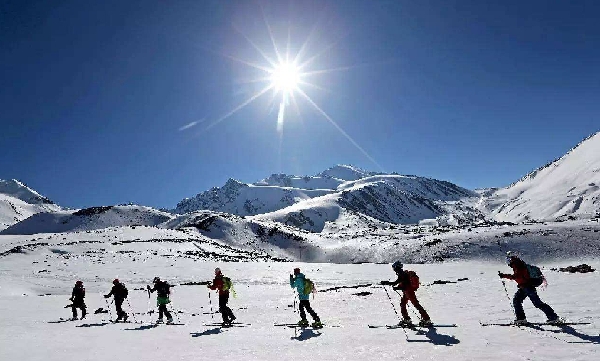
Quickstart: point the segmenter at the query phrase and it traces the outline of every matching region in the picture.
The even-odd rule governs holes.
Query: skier
[[[114,299],[117,315],[117,319],[113,322],[118,322],[122,319],[124,323],[127,321],[128,317],[127,313],[123,311],[122,307],[123,301],[127,298],[128,294],[128,290],[127,290],[126,286],[117,279],[113,280],[113,286],[109,294],[105,295],[104,294],[104,298],[108,298],[114,295]]]
[[[402,290],[401,307],[401,313],[403,318],[399,325],[404,326],[412,326],[413,324],[407,310],[407,304],[409,300],[419,312],[422,320],[419,322],[419,326],[428,327],[433,326],[429,316],[424,308],[422,307],[417,299],[415,291],[418,289],[419,285],[418,277],[414,271],[409,271],[403,270],[403,264],[399,261],[397,261],[392,264],[392,268],[397,275],[397,279],[393,282],[387,281],[381,281],[381,285],[392,285],[394,290]]]
[[[307,281],[304,274],[301,273],[299,268],[294,268],[294,275],[290,275],[290,286],[296,289],[298,293],[299,303],[299,308],[301,319],[298,323],[299,326],[305,327],[309,325],[306,317],[305,308],[309,313],[314,321],[312,325],[313,328],[322,328],[323,326],[318,315],[313,310],[310,305],[309,296],[313,289],[307,289],[306,285]]]
[[[84,319],[86,316],[86,307],[84,299],[85,297],[85,289],[82,281],[78,280],[75,285],[72,291],[72,295],[69,300],[72,301],[72,313],[73,315],[72,320],[77,320],[77,308],[81,308],[82,314],[81,319]]]
[[[208,288],[212,290],[218,290],[219,298],[219,312],[221,313],[223,321],[223,326],[230,326],[236,318],[231,309],[227,305],[229,298],[229,290],[231,287],[231,282],[228,277],[224,277],[219,267],[214,270],[215,277],[212,283],[207,285]]]
[[[510,279],[516,281],[518,289],[513,298],[513,302],[516,319],[514,325],[523,325],[527,324],[526,318],[522,303],[528,296],[535,307],[543,311],[548,319],[547,322],[551,324],[561,324],[561,320],[550,306],[541,301],[536,291],[535,287],[541,283],[530,277],[528,266],[525,262],[515,255],[508,252],[506,257],[507,263],[513,270],[513,274],[505,274],[498,272],[500,278]]]
[[[170,312],[168,311],[167,306],[170,302],[169,296],[170,294],[170,285],[165,281],[161,281],[159,277],[155,277],[153,280],[154,287],[152,288],[148,285],[147,287],[148,291],[153,293],[155,290],[157,293],[157,304],[159,311],[159,317],[156,323],[163,323],[163,314],[167,316],[167,324],[173,323],[173,320]]]

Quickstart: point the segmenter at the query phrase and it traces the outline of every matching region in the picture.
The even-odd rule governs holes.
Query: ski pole
[[[393,301],[390,296],[388,292],[386,287],[383,287],[384,291],[385,291],[388,298],[389,299],[393,309],[398,318],[399,318],[400,322],[402,322],[402,320],[400,316],[396,310],[395,305],[394,307]],[[406,340],[409,341],[408,336],[408,334],[404,328],[405,327],[402,327],[403,331],[405,334]]]
[[[208,293],[208,295],[210,308],[211,314],[211,319],[214,323],[214,313],[212,305],[211,294],[210,290]]]
[[[150,317],[148,318],[151,318],[150,313],[151,315],[151,309],[150,311],[151,305],[151,298],[150,289],[148,285],[147,287],[148,294],[149,298],[148,300],[147,315]],[[150,323],[152,320],[150,319]]]
[[[506,295],[508,299],[512,309],[515,316],[516,318],[516,312],[513,303],[512,303],[506,287],[505,281],[502,278],[500,279],[504,289]],[[499,276],[500,275],[500,271],[498,271]]]
[[[111,323],[113,318],[112,314],[112,311],[110,310],[110,306],[107,299],[105,297],[105,300],[107,307],[108,312],[109,310],[110,318]]]
[[[131,313],[135,323],[137,323],[137,320],[135,316],[135,312],[133,310],[129,301],[129,299],[126,299],[128,304],[129,309]]]

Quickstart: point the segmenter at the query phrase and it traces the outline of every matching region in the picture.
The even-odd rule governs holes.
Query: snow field
[[[498,269],[506,273],[510,269],[502,263],[464,262],[405,266],[419,273],[422,284],[416,295],[436,323],[456,323],[458,328],[440,328],[420,334],[411,330],[368,329],[367,324],[392,324],[398,321],[384,290],[376,282],[395,277],[388,264],[337,265],[333,264],[196,262],[192,259],[153,257],[141,264],[129,261],[97,263],[89,262],[49,265],[49,273],[34,274],[30,261],[43,255],[35,254],[6,256],[0,265],[0,360],[91,360],[122,359],[153,360],[160,359],[193,360],[209,358],[230,358],[238,360],[275,360],[304,358],[330,360],[421,359],[468,360],[508,360],[521,359],[544,360],[597,360],[600,341],[598,319],[600,312],[597,299],[600,289],[597,272],[588,274],[568,274],[544,270],[550,284],[546,290],[540,290],[540,297],[568,320],[589,320],[593,325],[575,326],[561,333],[556,327],[542,326],[542,330],[507,327],[480,327],[479,321],[509,321],[513,319],[511,307],[497,274]],[[160,326],[151,329],[144,324],[105,324],[109,314],[92,314],[95,309],[107,306],[102,294],[108,293],[113,277],[119,277],[129,288],[131,305],[138,321],[153,322],[157,316],[144,315],[148,308],[148,294],[141,290],[156,275],[174,284],[211,279],[216,265],[234,281],[238,297],[230,299],[230,304],[239,321],[252,323],[250,327],[222,329],[202,324],[220,320],[220,314],[211,315],[207,288],[203,286],[178,286],[173,289],[171,308],[182,312],[177,314],[184,326]],[[295,322],[300,318],[293,310],[294,294],[288,283],[290,271],[297,266],[321,289],[372,283],[374,287],[351,288],[317,293],[311,304],[325,324],[342,326],[317,330],[296,330],[272,325],[277,322]],[[87,290],[88,319],[62,323],[47,323],[70,316],[70,309],[64,309],[75,279],[83,279]],[[525,309],[530,321],[544,321],[544,315],[525,300]],[[465,281],[441,285],[429,285],[435,280],[455,281],[467,277]],[[398,313],[400,297],[388,288]],[[546,268],[564,266],[575,262],[545,264]],[[513,281],[507,284],[511,296],[516,289]],[[212,294],[212,307],[217,308],[217,296]],[[592,260],[588,264],[598,269],[600,262]],[[155,294],[150,300],[151,309],[155,309]],[[372,293],[366,296],[353,295],[365,291]],[[114,305],[110,309],[114,318]],[[36,296],[47,293],[51,296]]]

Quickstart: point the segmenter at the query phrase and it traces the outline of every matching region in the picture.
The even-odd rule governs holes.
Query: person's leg
[[[312,308],[310,305],[310,301],[308,300],[306,300],[305,307],[308,312],[311,316],[315,322],[320,322],[320,319],[316,313]]]
[[[548,320],[554,320],[558,318],[558,317],[554,310],[547,304],[542,301],[539,297],[535,288],[528,288],[527,290],[527,294],[534,306],[544,312]]]
[[[307,300],[300,300],[299,303],[299,308],[300,316],[302,321],[306,321],[306,317],[305,308]]]
[[[525,320],[526,318],[522,304],[524,300],[527,296],[527,291],[523,288],[519,288],[515,294],[513,298],[513,302],[515,314],[517,320]]]
[[[71,306],[72,310],[72,316],[73,318],[77,318],[77,306],[74,302]]]
[[[123,300],[115,300],[115,304],[117,316],[117,321],[122,319],[123,317],[124,311],[122,310],[122,306]]]
[[[403,293],[400,304],[401,308],[401,313],[404,320],[410,320],[407,310],[408,297],[406,291],[403,291]]]
[[[229,314],[230,310],[228,311],[227,303],[228,299],[228,295],[226,294],[220,294],[219,297],[219,311],[221,314],[223,322],[228,322],[229,320]]]
[[[163,316],[166,310],[166,305],[164,304],[160,304],[159,307],[159,318],[157,319],[162,320],[163,318]]]
[[[414,306],[419,312],[422,320],[425,321],[431,320],[428,314],[425,310],[420,304],[418,300],[414,291],[412,291],[407,294],[408,298]]]
[[[85,318],[87,313],[86,306],[84,302],[82,302],[81,306],[82,314],[81,318],[83,319]]]

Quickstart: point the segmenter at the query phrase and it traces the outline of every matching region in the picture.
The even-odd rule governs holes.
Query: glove
[[[383,285],[394,285],[390,282],[392,281],[381,281],[380,284]]]
[[[109,298],[111,296],[105,295],[104,294],[104,298]]]
[[[293,281],[294,277],[294,276],[290,274],[290,281]]]
[[[149,285],[147,285],[147,290],[150,290],[151,289]]]
[[[505,274],[504,274],[500,272],[498,272],[499,277],[501,278],[505,278]]]

